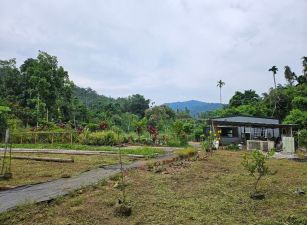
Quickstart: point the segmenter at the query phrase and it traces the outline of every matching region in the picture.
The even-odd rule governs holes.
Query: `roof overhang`
[[[240,122],[222,121],[217,121],[211,120],[212,124],[219,126],[226,126],[243,127],[247,127],[264,128],[272,128],[270,129],[279,128],[294,128],[298,126],[299,125],[293,124],[277,124],[259,123],[244,122]]]

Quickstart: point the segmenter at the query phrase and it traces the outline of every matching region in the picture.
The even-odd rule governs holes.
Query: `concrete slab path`
[[[22,204],[29,203],[34,203],[46,201],[51,200],[57,197],[65,195],[72,191],[77,190],[83,187],[96,184],[100,181],[105,179],[120,172],[120,165],[115,165],[111,166],[107,166],[103,168],[97,168],[83,173],[77,176],[69,178],[63,178],[56,180],[48,182],[32,185],[23,186],[4,191],[0,191],[0,213],[4,212],[17,206]],[[124,169],[130,169],[137,168],[141,166],[146,164],[146,161],[137,161],[133,163],[128,165],[124,165]],[[161,161],[167,159],[176,157],[172,154],[167,154],[156,159],[157,161]]]

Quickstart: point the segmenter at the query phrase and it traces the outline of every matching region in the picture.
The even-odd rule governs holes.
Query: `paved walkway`
[[[107,166],[103,168],[99,168],[88,171],[81,174],[75,177],[67,178],[63,178],[56,180],[44,183],[32,185],[23,186],[8,190],[0,191],[0,212],[4,212],[17,206],[26,203],[33,203],[46,201],[51,200],[57,197],[65,195],[72,191],[79,189],[83,187],[91,185],[96,184],[100,181],[114,175],[120,171],[120,165],[114,165],[112,166]],[[131,164],[124,166],[124,169],[131,169],[139,167],[145,165],[146,161],[138,161]],[[176,157],[172,154],[168,154],[160,157],[155,160],[161,161],[166,159]]]

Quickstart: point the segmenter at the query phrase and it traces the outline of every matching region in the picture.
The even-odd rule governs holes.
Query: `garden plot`
[[[36,152],[38,153],[12,153],[12,168],[13,178],[9,180],[0,180],[0,189],[5,189],[11,187],[23,185],[32,184],[49,181],[60,178],[64,178],[74,176],[91,169],[106,165],[118,164],[119,160],[117,155],[77,155],[55,154],[48,154],[42,153]],[[62,159],[64,162],[37,161],[36,158]],[[123,162],[126,164],[134,160],[123,155]],[[14,157],[19,157],[23,159],[14,159]],[[33,159],[25,159],[29,157]],[[69,162],[72,160],[74,162]]]

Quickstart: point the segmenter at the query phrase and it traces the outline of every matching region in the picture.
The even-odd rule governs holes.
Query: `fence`
[[[10,142],[14,144],[51,144],[55,143],[68,144],[72,144],[77,142],[78,140],[78,132],[51,132],[43,131],[41,132],[12,132],[10,135]]]
[[[266,141],[252,140],[248,140],[247,143],[247,150],[253,150],[258,149],[264,151],[268,151],[274,148],[274,142],[272,141]]]

